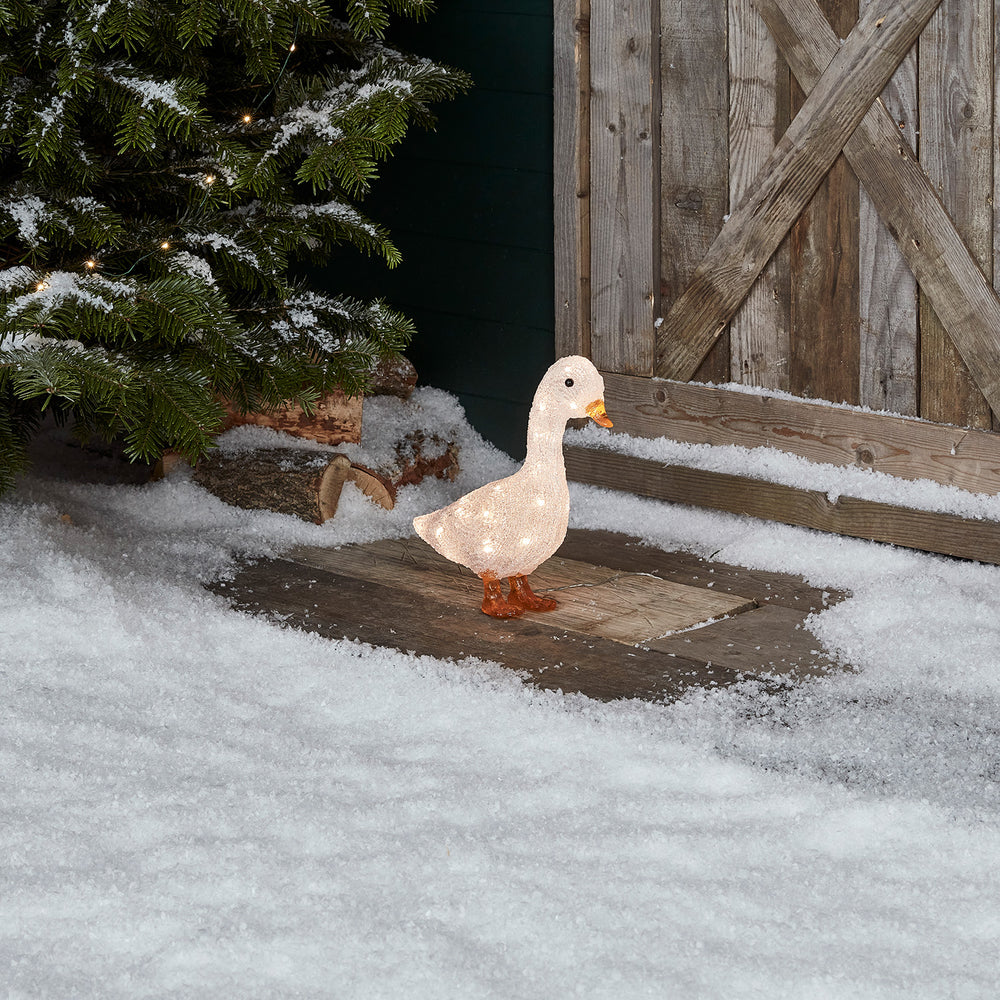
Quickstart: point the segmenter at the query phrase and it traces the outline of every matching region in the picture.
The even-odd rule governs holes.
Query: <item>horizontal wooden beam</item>
[[[681,504],[698,506],[848,536],[1000,565],[1000,524],[893,506],[844,496],[832,502],[827,494],[733,475],[667,465],[618,453],[568,446],[564,449],[568,477],[575,481]]]
[[[616,430],[640,437],[666,437],[684,443],[773,448],[817,462],[870,469],[910,480],[926,479],[979,493],[1000,494],[1000,435],[914,419],[703,385],[604,373],[606,406]]]

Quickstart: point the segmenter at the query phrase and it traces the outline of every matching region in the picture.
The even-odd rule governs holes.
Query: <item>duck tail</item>
[[[430,544],[431,522],[433,518],[433,513],[415,517],[412,523],[417,535]]]

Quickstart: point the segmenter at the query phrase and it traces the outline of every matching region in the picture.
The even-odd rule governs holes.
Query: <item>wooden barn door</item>
[[[556,350],[588,354],[605,373],[617,425],[627,432],[711,443],[766,444],[809,457],[1000,494],[1000,441],[991,431],[1000,408],[1000,302],[992,284],[999,232],[994,211],[998,123],[994,36],[1000,29],[995,0],[556,0]],[[570,455],[570,471],[592,481],[622,480],[617,458]],[[878,538],[877,526],[844,524],[827,510],[817,525]],[[931,549],[953,543],[893,538]],[[807,400],[846,403],[876,412],[831,407]],[[643,491],[648,469],[632,476]]]

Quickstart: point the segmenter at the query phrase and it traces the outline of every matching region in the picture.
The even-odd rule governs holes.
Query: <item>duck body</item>
[[[569,514],[569,493],[562,452],[562,440],[567,420],[588,415],[604,426],[612,426],[603,409],[604,379],[588,359],[576,356],[561,359],[549,368],[537,389],[529,416],[526,461],[516,473],[476,489],[443,508],[415,518],[413,524],[418,535],[440,554],[478,574],[485,584],[483,611],[497,617],[511,617],[526,609],[549,610],[555,607],[555,601],[533,595],[525,578],[557,550],[565,538]],[[505,602],[499,588],[499,580],[508,579],[511,595]]]

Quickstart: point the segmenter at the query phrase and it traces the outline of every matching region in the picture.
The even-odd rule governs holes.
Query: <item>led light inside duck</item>
[[[556,607],[554,599],[533,594],[526,578],[558,549],[565,537],[569,513],[569,494],[562,453],[562,439],[567,420],[585,413],[603,428],[613,426],[605,410],[603,377],[587,358],[575,356],[561,359],[547,370],[537,389],[529,417],[526,460],[518,472],[472,492],[445,507],[414,519],[415,532],[446,558],[469,568],[484,580],[483,612],[499,618],[515,617],[526,610],[547,611]],[[503,596],[500,581],[508,579],[508,596]]]

